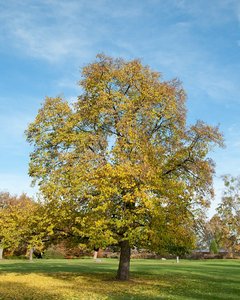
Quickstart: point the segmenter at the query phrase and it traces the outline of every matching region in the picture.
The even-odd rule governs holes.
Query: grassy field
[[[36,260],[32,262],[16,260],[4,260],[0,262],[0,300],[18,300],[23,299],[30,300],[68,300],[87,299],[91,300],[100,299],[111,299],[115,300],[126,299],[152,300],[157,299],[201,299],[206,300],[219,299],[240,299],[240,260],[221,260],[191,261],[181,260],[178,265],[175,261],[147,260],[132,260],[131,267],[131,280],[128,282],[119,282],[114,279],[117,267],[118,261],[113,259],[102,259],[101,262],[95,262],[91,259],[80,259],[76,260]]]

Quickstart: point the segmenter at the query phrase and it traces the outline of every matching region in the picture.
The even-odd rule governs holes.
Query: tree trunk
[[[130,261],[131,249],[129,243],[129,241],[125,240],[120,243],[121,250],[120,251],[120,258],[118,270],[117,275],[117,279],[119,280],[126,281],[129,279]]]
[[[98,251],[94,251],[94,257],[93,257],[95,261],[97,259],[98,255]]]
[[[33,253],[34,249],[32,247],[29,251],[29,260],[32,261],[33,259]]]
[[[94,260],[96,260],[98,256],[99,248],[95,247],[94,248],[94,258],[93,256]]]
[[[0,260],[4,259],[3,258],[3,248],[0,248]]]

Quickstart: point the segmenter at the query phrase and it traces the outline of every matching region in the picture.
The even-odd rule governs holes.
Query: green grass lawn
[[[206,300],[219,299],[240,299],[240,260],[217,260],[195,261],[180,260],[179,265],[174,261],[169,260],[165,261],[157,260],[132,260],[131,265],[131,280],[128,282],[119,282],[114,279],[118,263],[116,259],[102,259],[101,262],[95,262],[91,259],[75,259],[70,260],[35,260],[32,262],[17,260],[4,260],[0,262],[0,300],[17,300],[21,299],[36,300],[68,300],[87,299],[91,300],[98,299],[114,299],[112,300],[129,299],[149,300],[158,299],[201,299]]]

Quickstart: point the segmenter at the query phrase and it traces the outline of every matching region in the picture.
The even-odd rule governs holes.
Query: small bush
[[[43,258],[46,259],[60,259],[64,258],[64,254],[59,251],[55,249],[53,248],[55,247],[52,247],[48,248],[48,249],[44,251]]]
[[[10,255],[12,256],[7,256],[7,259],[13,260],[20,259],[25,260],[29,258],[25,256],[27,255],[17,255],[19,256],[15,255]]]

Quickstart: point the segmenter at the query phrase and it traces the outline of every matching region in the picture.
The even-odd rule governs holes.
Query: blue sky
[[[165,79],[177,77],[182,81],[187,94],[188,122],[192,123],[199,119],[214,125],[219,125],[225,137],[226,149],[216,150],[210,154],[216,163],[215,189],[217,195],[212,207],[212,212],[220,198],[222,186],[220,175],[228,173],[235,175],[240,174],[240,50],[240,0],[234,0],[103,0],[20,0],[0,0],[0,114],[0,190],[15,193],[26,192],[32,196],[36,190],[30,187],[31,179],[27,176],[30,147],[25,140],[24,133],[28,123],[32,121],[45,97],[61,95],[72,101],[80,92],[77,82],[80,78],[80,68],[94,59],[97,53],[103,52],[108,55],[127,58],[139,58],[153,69],[161,72]]]

